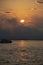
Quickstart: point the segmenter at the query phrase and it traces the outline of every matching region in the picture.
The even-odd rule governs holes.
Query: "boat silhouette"
[[[12,43],[12,41],[10,40],[5,39],[1,39],[0,42],[1,43]]]

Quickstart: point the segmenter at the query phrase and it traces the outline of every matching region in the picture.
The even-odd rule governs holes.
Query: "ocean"
[[[0,43],[0,65],[43,65],[43,41],[38,40],[40,41],[32,40],[14,40],[16,41],[12,40],[12,43],[6,44],[4,44]]]

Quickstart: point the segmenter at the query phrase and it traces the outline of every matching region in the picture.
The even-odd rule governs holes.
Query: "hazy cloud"
[[[31,20],[33,25],[36,29],[43,30],[43,17],[39,16],[33,16]]]
[[[15,29],[20,27],[21,29],[21,25],[22,26],[26,27],[24,28],[28,27],[29,29],[29,27],[34,29],[35,28],[41,30],[39,29],[43,30],[43,17],[39,16],[32,16],[30,19],[30,23],[27,21],[26,20],[23,26],[21,23],[17,20],[19,19],[15,17],[9,18],[9,17],[5,15],[1,15],[0,18],[0,28],[5,29],[9,29],[10,30]],[[22,29],[23,29],[23,28],[22,27]]]
[[[37,0],[37,3],[43,4],[43,0]]]
[[[27,23],[31,25],[26,26],[22,25],[19,25],[19,22],[17,18],[16,17],[14,18],[9,18],[5,15],[1,15],[0,18],[0,38],[6,38],[10,39],[8,38],[13,39],[40,39],[38,38],[42,39],[43,37],[43,17],[39,16],[33,16],[29,19],[31,19],[31,23]],[[13,32],[12,30],[13,28]],[[27,22],[27,21],[26,20],[26,22]]]
[[[0,18],[0,28],[4,29],[8,29],[11,30],[17,27],[18,25],[18,23],[17,18],[9,18],[5,15],[1,15]]]

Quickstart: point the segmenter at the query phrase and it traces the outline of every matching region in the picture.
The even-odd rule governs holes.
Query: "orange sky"
[[[40,28],[40,29],[43,29],[43,26],[40,27],[40,23],[42,25],[43,24],[43,20],[42,19],[43,19],[43,3],[39,3],[39,2],[37,2],[38,0],[0,0],[0,15],[2,17],[2,19],[5,19],[2,21],[0,17],[0,23],[1,23],[1,27],[6,28],[5,26],[7,26],[7,28],[9,27],[10,28],[12,27],[13,29],[14,25],[13,25],[13,22],[9,24],[8,22],[8,26],[6,21],[7,21],[7,19],[11,19],[10,21],[12,21],[13,19],[12,18],[17,18],[18,24],[23,25],[20,22],[21,19],[24,19],[25,21],[24,24],[23,24],[24,26],[30,26],[31,28],[34,27],[35,28],[36,27],[38,29]],[[42,2],[42,0],[40,0]],[[39,25],[39,27],[37,27]],[[4,21],[4,23],[3,22]],[[4,23],[6,23],[4,24]],[[15,20],[14,20],[15,21]],[[2,22],[2,23],[1,23]],[[3,25],[2,25],[3,24]],[[36,24],[37,24],[37,25]],[[36,25],[36,26],[35,26]]]
[[[43,4],[41,4],[37,3],[37,0],[0,0],[0,11],[4,12],[8,11],[12,13],[12,16],[16,16],[15,15],[20,18],[25,18],[23,17],[29,16],[27,17],[34,15],[35,13],[38,14],[42,11],[43,11],[43,5],[42,7]],[[43,13],[41,13],[40,16],[43,15]]]

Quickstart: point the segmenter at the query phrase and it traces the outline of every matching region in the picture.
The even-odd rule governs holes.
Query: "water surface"
[[[10,44],[0,44],[0,65],[43,65],[43,41],[34,41],[30,40],[24,41],[25,40],[20,40],[18,41],[14,41]]]

